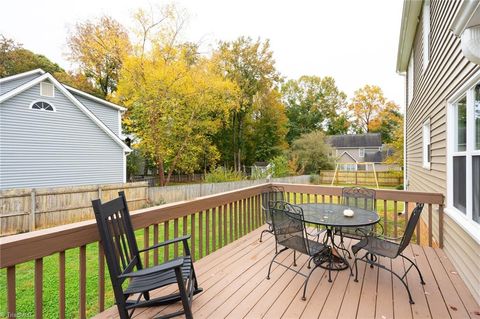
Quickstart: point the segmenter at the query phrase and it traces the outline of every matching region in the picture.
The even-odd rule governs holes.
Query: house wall
[[[446,183],[447,185],[446,166],[447,155],[446,150],[446,119],[447,101],[480,67],[470,62],[462,55],[460,41],[449,29],[453,19],[459,8],[461,1],[451,1],[431,0],[430,60],[427,68],[423,71],[422,44],[422,20],[418,23],[414,46],[414,52],[415,66],[413,98],[406,111],[406,165],[408,185],[408,190],[431,192],[440,192],[447,196]],[[476,300],[480,302],[480,245],[450,218],[446,215],[444,219],[444,250],[473,294]],[[429,117],[431,122],[431,170],[422,167],[422,125]],[[434,212],[434,235],[438,237],[438,214]]]
[[[10,91],[17,87],[22,85],[42,75],[39,73],[35,73],[37,74],[30,75],[4,82],[5,83],[0,83],[0,95]]]
[[[111,130],[119,137],[120,132],[119,121],[119,111],[111,107],[102,104],[90,99],[81,96],[77,94],[70,92],[98,118]]]
[[[23,187],[45,187],[71,185],[118,183],[123,182],[124,169],[123,164],[124,158],[123,149],[77,107],[73,104],[55,87],[55,98],[40,97],[39,92],[40,83],[12,98],[0,104],[0,189],[5,189]],[[31,103],[36,100],[42,100],[52,103],[57,111],[53,112],[29,109]]]

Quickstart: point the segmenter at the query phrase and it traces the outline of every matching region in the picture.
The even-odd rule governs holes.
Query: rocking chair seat
[[[399,249],[399,244],[372,236],[367,236],[369,237],[364,237],[361,241],[353,245],[352,248],[353,253],[356,255],[359,250],[363,249],[371,253],[385,257],[391,258],[395,258]]]
[[[192,267],[191,256],[184,256],[184,257],[175,259],[161,265],[143,269],[130,274],[134,276],[128,276],[131,280],[128,286],[124,291],[125,295],[135,294],[156,289],[176,283],[177,281],[174,269],[177,265],[181,265],[182,276],[185,281],[190,275]]]

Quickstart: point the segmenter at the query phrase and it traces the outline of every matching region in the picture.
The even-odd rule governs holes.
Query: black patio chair
[[[268,229],[262,230],[259,241],[262,242],[262,238],[264,233],[268,233],[273,234],[273,229],[270,211],[270,204],[275,202],[284,200],[284,195],[285,191],[282,187],[272,186],[269,191],[262,192],[261,196],[262,202],[262,211],[264,215],[265,221],[268,225]],[[277,246],[276,251],[277,253]]]
[[[94,210],[98,229],[105,254],[118,310],[120,319],[131,318],[136,308],[163,305],[181,301],[183,305],[183,310],[159,318],[169,318],[184,314],[186,318],[192,318],[191,305],[193,295],[203,291],[198,285],[188,244],[189,236],[172,239],[141,250],[138,249],[124,192],[119,192],[119,197],[111,201],[102,204],[100,199],[91,202]],[[166,246],[178,242],[183,242],[184,255],[159,265],[148,268],[144,268],[141,261],[140,253],[147,253],[152,249]],[[174,284],[178,286],[178,292],[155,298],[150,298],[150,291],[159,288]]]
[[[314,267],[307,275],[275,261],[276,257],[288,249],[293,249],[294,255],[293,267],[297,266],[296,261],[296,251],[300,252],[309,256],[308,267],[309,269],[312,260],[322,254],[327,253],[330,248],[323,244],[308,238],[304,219],[303,210],[299,207],[282,201],[278,201],[271,204],[271,208],[272,224],[276,242],[279,245],[284,247],[276,253],[271,262],[268,270],[267,279],[270,279],[271,267],[274,262],[305,277],[304,287],[302,300],[306,300],[306,291],[309,278],[318,265],[314,263]]]
[[[358,268],[357,261],[362,261],[368,263],[372,268],[375,265],[390,272],[398,278],[399,278],[407,290],[409,298],[410,304],[414,304],[410,291],[406,282],[404,279],[412,267],[415,267],[420,277],[421,285],[425,284],[422,274],[416,264],[409,258],[402,254],[402,253],[409,244],[423,209],[424,203],[419,203],[414,209],[409,219],[403,236],[399,238],[389,238],[383,235],[377,236],[371,234],[365,237],[359,242],[352,246],[352,250],[355,256],[355,281],[358,282]],[[410,267],[406,270],[402,277],[401,277],[390,269],[382,265],[377,262],[378,258],[377,256],[380,256],[392,259],[396,258],[399,256],[407,260],[411,263]],[[365,255],[360,258],[356,257],[357,253],[362,249],[366,251]],[[391,240],[400,240],[399,244]]]
[[[360,208],[372,211],[376,211],[376,192],[372,189],[361,187],[344,187],[342,190],[341,205]],[[374,232],[374,225],[369,226],[357,227],[344,227],[335,229],[335,233],[340,235],[340,248],[347,253],[349,258],[351,258],[350,252],[345,247],[344,242],[344,238],[349,238],[358,240],[365,236]]]

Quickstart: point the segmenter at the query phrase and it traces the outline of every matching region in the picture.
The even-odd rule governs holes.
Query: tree
[[[389,155],[385,161],[388,164],[398,164],[403,170],[404,164],[404,141],[403,120],[400,125],[395,128],[392,135],[392,139],[387,145],[390,151],[391,151]]]
[[[333,165],[329,156],[330,150],[330,146],[325,140],[325,136],[323,132],[319,130],[304,134],[298,139],[293,141],[291,148],[291,154],[292,158],[296,157],[298,162],[302,165],[306,174],[318,174],[319,171],[323,169],[331,169]]]
[[[219,157],[218,151],[212,143],[212,137],[218,132],[222,122],[236,105],[237,88],[231,81],[227,81],[215,72],[212,62],[192,51],[192,46],[176,45],[171,46],[171,32],[154,35],[147,33],[147,45],[143,45],[143,39],[140,39],[139,50],[125,58],[119,80],[118,89],[114,95],[115,99],[122,102],[128,109],[125,122],[127,129],[137,137],[140,145],[154,159],[159,172],[161,185],[166,185],[175,169],[190,173],[201,168],[204,160],[210,161],[208,166],[214,166]],[[154,28],[148,28],[153,32]],[[198,57],[192,60],[192,56]]]
[[[46,57],[40,54],[36,54],[29,50],[23,48],[22,44],[17,43],[12,39],[7,38],[0,34],[0,77],[4,77],[40,68],[49,73],[60,73],[64,71],[59,65],[51,61]]]
[[[254,109],[250,117],[249,131],[246,133],[247,157],[255,161],[267,161],[272,158],[281,154],[288,148],[285,138],[287,131],[287,124],[288,120],[285,114],[285,107],[281,101],[281,94],[275,89],[262,95],[254,102]]]
[[[391,102],[387,102],[384,109],[380,111],[378,116],[371,121],[369,125],[369,131],[372,132],[381,134],[383,143],[392,143],[396,138],[400,128],[403,136],[403,115],[399,111],[399,106]]]
[[[92,80],[96,87],[100,89],[103,95],[106,96],[116,90],[120,70],[125,56],[129,53],[131,46],[127,32],[123,26],[111,17],[103,16],[96,21],[88,21],[81,23],[77,23],[74,30],[70,35],[67,41],[69,49],[68,58],[72,61],[78,64],[81,71],[87,78]]]
[[[287,141],[291,144],[293,140],[297,139],[303,134],[318,130],[329,131],[330,134],[338,134],[348,131],[348,121],[345,114],[346,99],[346,95],[336,87],[335,81],[332,77],[302,76],[297,80],[288,80],[282,87],[283,102],[286,104],[286,113],[289,120],[287,137]]]
[[[58,72],[54,73],[54,77],[60,82],[80,90],[98,97],[103,98],[104,96],[103,92],[93,85],[89,79],[85,75],[81,73],[70,72]]]
[[[238,101],[238,107],[232,110],[229,123],[224,127],[224,133],[219,137],[221,145],[231,145],[230,149],[235,170],[240,170],[246,153],[246,132],[248,129],[249,118],[253,112],[256,99],[261,99],[261,96],[268,95],[274,87],[276,82],[281,79],[275,68],[275,64],[268,40],[263,42],[259,40],[254,41],[250,38],[241,37],[236,40],[231,42],[220,42],[218,48],[214,54],[214,58],[217,64],[219,74],[223,75],[227,79],[237,85],[240,93]]]
[[[365,85],[364,87],[354,92],[354,96],[351,102],[348,106],[348,109],[353,113],[353,123],[355,126],[357,133],[368,133],[374,131],[378,131],[379,124],[383,115],[387,114],[384,112],[390,112],[390,110],[394,110],[398,112],[398,106],[393,102],[388,100],[384,97],[383,92],[380,87],[373,85]]]

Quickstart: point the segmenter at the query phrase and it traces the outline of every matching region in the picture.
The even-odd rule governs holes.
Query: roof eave
[[[40,76],[46,73],[43,70],[39,68],[33,70],[17,74],[9,76],[2,78],[0,78],[0,83],[8,82],[9,81],[19,79],[30,75],[37,74],[38,72],[39,76]]]
[[[415,1],[405,0],[403,5],[402,18],[400,32],[398,49],[397,56],[397,60],[396,71],[399,73],[405,72],[408,66],[408,63],[413,44],[418,23],[423,1]]]

